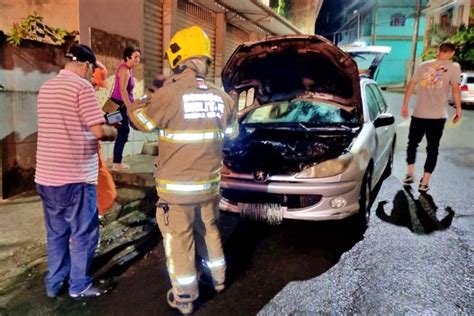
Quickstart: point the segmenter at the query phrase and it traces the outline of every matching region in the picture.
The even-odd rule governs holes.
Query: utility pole
[[[417,49],[418,37],[419,29],[419,25],[421,14],[421,0],[417,0],[416,7],[414,30],[412,41],[411,63],[407,79],[407,81],[411,78],[415,71],[416,53]]]
[[[372,45],[376,45],[376,34],[377,16],[377,3],[375,3],[373,8],[372,19]]]
[[[354,10],[353,13],[357,15],[357,40],[359,40],[360,36],[360,26],[361,28],[360,21],[360,12],[359,14],[358,10]]]

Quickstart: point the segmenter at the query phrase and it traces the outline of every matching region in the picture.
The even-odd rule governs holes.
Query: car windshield
[[[262,106],[252,111],[243,119],[242,124],[273,124],[284,125],[301,124],[305,127],[318,127],[325,126],[350,125],[352,126],[357,123],[357,119],[354,114],[343,109],[334,104],[326,103],[318,101],[299,99],[295,99],[289,102],[287,101],[277,102]]]

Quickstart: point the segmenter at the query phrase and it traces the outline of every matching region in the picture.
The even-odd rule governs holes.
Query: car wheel
[[[362,183],[359,198],[359,212],[355,215],[357,223],[361,226],[365,227],[369,224],[370,216],[371,194],[371,171],[372,170],[368,169],[365,174]]]
[[[396,138],[394,138],[391,148],[391,152],[390,152],[388,161],[385,169],[384,170],[382,178],[384,179],[388,178],[392,173],[393,165],[394,154],[395,150]]]

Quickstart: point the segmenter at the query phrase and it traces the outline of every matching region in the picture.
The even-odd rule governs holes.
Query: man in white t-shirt
[[[418,85],[416,103],[411,120],[409,131],[407,151],[407,173],[403,181],[406,185],[413,183],[413,177],[415,169],[416,150],[424,135],[427,141],[427,156],[424,167],[424,173],[418,188],[419,192],[424,193],[429,190],[429,182],[436,165],[440,140],[442,136],[445,123],[448,116],[448,104],[449,90],[451,89],[456,109],[456,111],[452,119],[453,123],[457,123],[461,119],[460,80],[461,70],[459,64],[451,61],[456,49],[455,45],[450,43],[444,43],[439,46],[436,59],[427,61],[421,64],[408,84],[405,95],[401,112],[403,118],[408,118],[408,106],[409,100],[413,92],[415,85]]]

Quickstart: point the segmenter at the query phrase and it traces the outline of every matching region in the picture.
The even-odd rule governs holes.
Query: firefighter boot
[[[181,301],[182,297],[180,297],[180,295],[175,295],[172,288],[167,293],[167,301],[170,307],[177,309],[182,315],[191,315],[193,311],[193,305],[192,301],[186,301],[189,299],[185,298],[184,297],[184,301]]]
[[[219,294],[222,293],[225,289],[225,285],[222,281],[222,283],[215,282],[212,277],[208,275],[205,271],[199,271],[198,274],[198,281],[202,284],[206,285],[206,286],[214,288],[214,289],[218,295]]]

